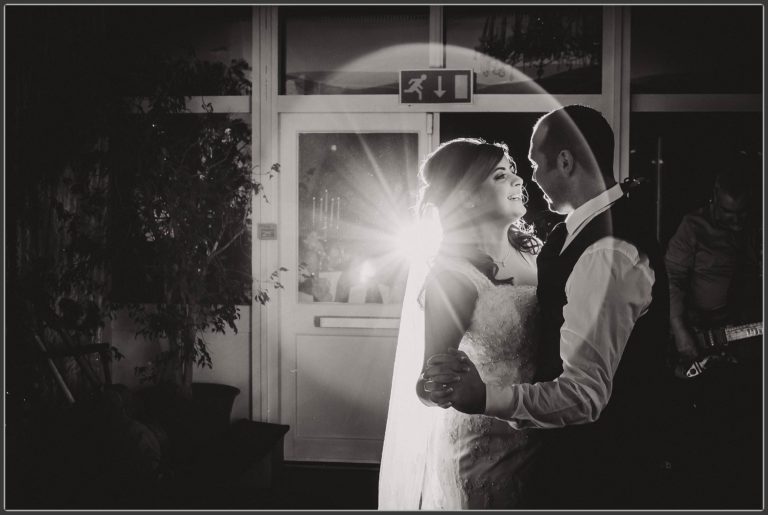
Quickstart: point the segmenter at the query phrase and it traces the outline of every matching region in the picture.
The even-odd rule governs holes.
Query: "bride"
[[[506,422],[478,415],[466,415],[453,409],[436,409],[427,396],[432,384],[421,377],[428,357],[457,348],[467,353],[484,381],[506,383],[531,382],[534,371],[534,355],[537,277],[535,259],[541,244],[522,224],[527,194],[505,144],[490,144],[478,139],[456,139],[443,144],[425,159],[419,174],[421,184],[419,214],[436,211],[444,234],[438,253],[429,262],[412,265],[405,296],[397,347],[379,483],[379,509],[505,509],[523,506],[527,480],[533,471],[539,446],[538,433],[513,429]]]

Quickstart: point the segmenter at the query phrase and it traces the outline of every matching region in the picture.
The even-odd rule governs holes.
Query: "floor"
[[[326,463],[285,462],[280,474],[275,477],[273,487],[265,488],[233,487],[229,492],[221,492],[213,498],[198,498],[193,503],[195,509],[244,509],[309,510],[377,510],[378,477],[379,469],[378,465]]]
[[[378,465],[340,464],[321,464],[290,462],[283,465],[283,478],[278,480],[275,499],[277,504],[274,508],[287,509],[377,509],[378,478],[379,470]]]

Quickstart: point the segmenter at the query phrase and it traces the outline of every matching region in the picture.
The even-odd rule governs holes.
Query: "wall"
[[[235,400],[232,412],[232,419],[250,418],[250,400],[251,392],[250,381],[251,355],[250,351],[251,331],[251,319],[250,306],[239,306],[241,319],[237,322],[238,333],[228,330],[226,334],[206,333],[203,338],[208,342],[213,365],[213,369],[203,368],[196,368],[194,374],[194,382],[213,382],[231,385],[240,389],[240,393]],[[130,387],[140,387],[139,379],[134,372],[134,368],[145,364],[152,359],[161,348],[160,343],[151,341],[136,336],[136,326],[129,317],[127,311],[121,311],[106,332],[105,336],[126,358],[112,364],[113,382],[124,384]]]

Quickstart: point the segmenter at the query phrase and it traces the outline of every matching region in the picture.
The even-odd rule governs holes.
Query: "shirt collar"
[[[568,234],[571,235],[578,231],[581,226],[597,214],[603,211],[623,196],[623,191],[619,183],[599,194],[583,204],[567,216],[565,221]]]

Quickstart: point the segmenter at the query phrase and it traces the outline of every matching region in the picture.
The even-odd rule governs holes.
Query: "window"
[[[170,7],[121,6],[100,8],[102,33],[103,43],[111,50],[107,56],[117,85],[123,94],[130,96],[145,96],[154,90],[156,82],[160,80],[186,95],[237,95],[243,92],[227,88],[226,83],[216,80],[233,61],[251,62],[251,7],[176,6]],[[176,67],[171,75],[168,71],[167,61],[192,57],[200,61],[198,68],[183,72]],[[93,9],[83,15],[94,16]],[[246,78],[250,78],[250,71],[244,70]]]
[[[428,67],[429,7],[375,7],[345,8],[337,7],[301,7],[297,8],[280,8],[281,66],[280,94],[289,95],[368,94],[396,94],[398,90],[399,70]]]
[[[647,178],[649,186],[643,194],[647,214],[654,217],[660,242],[665,246],[685,214],[704,205],[711,195],[714,178],[718,172],[737,167],[746,170],[753,178],[756,191],[762,191],[762,109],[759,94],[761,90],[763,69],[762,44],[762,11],[760,6],[640,6],[631,8],[631,55],[630,176]],[[761,198],[754,198],[752,218],[759,223]]]
[[[602,29],[602,11],[600,7],[447,7],[445,13],[446,68],[472,68],[477,76],[476,92],[485,94],[540,93],[544,90],[550,93],[601,93]]]
[[[632,7],[631,93],[760,93],[763,61],[762,54],[762,10],[760,6],[666,6],[662,7]]]
[[[630,165],[631,177],[644,177],[652,184],[640,190],[646,203],[645,214],[655,217],[659,228],[660,241],[665,245],[674,232],[685,214],[703,205],[710,197],[715,176],[718,172],[736,167],[746,170],[754,182],[753,191],[762,192],[762,124],[760,113],[722,113],[702,112],[688,113],[661,112],[657,113],[634,113],[631,120]],[[761,199],[758,193],[752,204],[754,220],[761,221],[760,209]],[[657,206],[655,187],[660,176],[661,187],[660,205]]]

